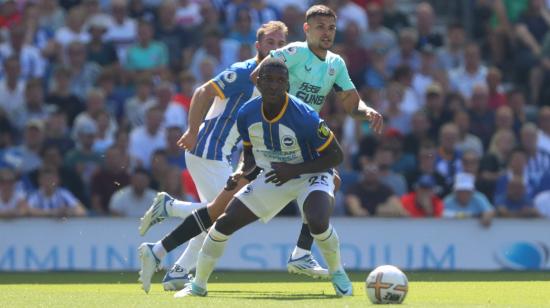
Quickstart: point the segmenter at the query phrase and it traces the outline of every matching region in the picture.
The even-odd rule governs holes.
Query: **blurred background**
[[[550,99],[550,0],[450,0],[446,1],[386,0],[331,0],[327,1],[249,0],[1,0],[0,5],[0,229],[0,271],[25,270],[113,270],[137,268],[137,222],[159,190],[183,200],[198,201],[198,195],[187,169],[183,151],[174,144],[186,129],[187,114],[194,89],[235,62],[253,57],[256,31],[261,23],[281,19],[289,28],[288,42],[305,39],[302,28],[306,8],[320,2],[334,9],[338,16],[336,42],[332,50],[345,58],[351,78],[364,100],[385,116],[385,132],[374,136],[367,123],[348,118],[341,105],[330,95],[321,113],[345,149],[345,161],[339,170],[343,183],[336,196],[335,223],[343,240],[342,251],[348,268],[370,268],[386,262],[413,269],[548,269],[548,248],[550,244]],[[269,225],[256,224],[239,236],[219,266],[238,269],[283,269],[300,225],[299,211],[291,204]],[[157,239],[178,221],[163,225],[150,236]]]

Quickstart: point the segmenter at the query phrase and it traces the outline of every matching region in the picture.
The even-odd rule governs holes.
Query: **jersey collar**
[[[280,120],[282,118],[286,111],[288,104],[289,99],[288,94],[287,92],[285,95],[285,102],[281,110],[278,115],[271,120],[268,120],[265,115],[264,113],[263,106],[263,101],[262,103],[261,110],[262,116],[264,120],[265,121],[271,124],[276,122]]]

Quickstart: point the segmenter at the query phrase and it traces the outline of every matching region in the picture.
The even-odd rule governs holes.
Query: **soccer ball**
[[[408,280],[405,274],[395,266],[389,265],[384,265],[376,268],[367,277],[365,286],[366,292],[371,302],[375,304],[399,304],[403,302],[408,292]]]

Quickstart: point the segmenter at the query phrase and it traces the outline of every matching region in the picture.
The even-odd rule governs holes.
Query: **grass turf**
[[[138,307],[165,307],[185,305],[189,307],[280,307],[284,306],[301,307],[361,307],[369,304],[364,291],[364,280],[367,273],[350,273],[354,284],[355,297],[347,298],[336,298],[330,283],[326,281],[313,281],[305,277],[294,276],[279,272],[214,272],[209,285],[209,296],[205,298],[196,298],[174,299],[172,293],[164,292],[158,283],[163,275],[156,274],[155,282],[149,295],[145,295],[137,282],[137,274],[128,272],[120,273],[60,273],[0,273],[0,307]],[[410,282],[409,293],[405,301],[406,307],[455,307],[459,306],[550,307],[550,272],[498,272],[494,273],[474,272],[414,272],[408,274]]]

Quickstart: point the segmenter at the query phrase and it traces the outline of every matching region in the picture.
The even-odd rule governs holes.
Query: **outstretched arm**
[[[207,112],[211,106],[214,99],[218,94],[215,87],[211,82],[207,82],[195,90],[195,91],[192,97],[188,117],[188,127],[186,131],[177,142],[178,146],[190,151],[195,147],[196,140],[199,128],[206,115]]]
[[[372,129],[377,133],[381,133],[383,129],[383,119],[382,115],[372,108],[367,105],[360,97],[356,89],[352,89],[344,91],[337,92],[337,98],[343,105],[346,112],[354,118],[367,121],[371,123]]]

